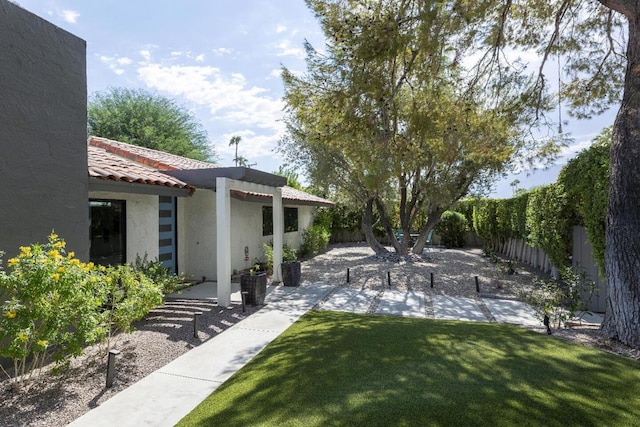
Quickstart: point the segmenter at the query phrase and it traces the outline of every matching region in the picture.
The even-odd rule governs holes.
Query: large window
[[[285,207],[284,210],[284,232],[291,232],[298,231],[298,209]],[[262,210],[263,220],[263,236],[273,235],[273,208],[270,206],[263,206]]]
[[[90,260],[96,264],[107,265],[118,265],[126,263],[126,239],[125,226],[126,222],[125,209],[125,201],[115,200],[90,200]]]

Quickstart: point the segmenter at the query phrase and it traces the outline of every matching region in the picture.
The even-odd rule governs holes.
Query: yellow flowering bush
[[[12,359],[14,363],[14,375],[19,379],[26,379],[32,375],[38,375],[45,362],[51,359],[63,363],[72,356],[80,354],[85,346],[101,340],[107,334],[107,315],[102,308],[105,296],[104,285],[106,278],[100,270],[74,259],[74,254],[65,252],[65,242],[54,233],[49,236],[47,243],[21,247],[18,256],[7,260],[8,271],[0,271],[0,295],[4,300],[0,306],[0,355]]]

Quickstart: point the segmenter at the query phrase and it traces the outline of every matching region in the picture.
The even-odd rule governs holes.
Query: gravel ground
[[[70,370],[61,376],[52,377],[17,391],[8,386],[8,381],[0,382],[0,426],[64,426],[110,397],[181,355],[255,312],[257,308],[249,307],[245,314],[239,306],[223,308],[212,302],[189,300],[176,300],[167,302],[150,313],[145,320],[136,323],[134,333],[117,335],[113,347],[123,351],[117,358],[117,372],[113,388],[105,389],[105,372],[106,360],[104,348],[92,347],[82,357],[73,359]],[[535,272],[524,266],[516,265],[517,274],[507,275],[501,268],[482,257],[479,249],[451,250],[431,248],[421,257],[414,256],[403,259],[393,256],[378,256],[365,244],[333,245],[326,251],[301,265],[304,281],[318,282],[322,281],[331,285],[380,290],[387,288],[389,276],[392,288],[423,290],[428,304],[431,296],[441,294],[478,298],[474,276],[478,276],[482,296],[497,296],[501,298],[516,298],[519,290],[525,290],[531,287]],[[603,337],[597,328],[581,328],[554,330],[554,336],[640,360],[640,352]],[[195,311],[202,312],[198,338],[193,338],[192,319]],[[431,272],[434,277],[434,287],[430,286]],[[347,267],[350,274],[347,284]]]

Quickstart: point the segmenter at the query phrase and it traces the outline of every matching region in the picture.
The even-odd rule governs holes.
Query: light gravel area
[[[0,426],[64,426],[135,382],[255,312],[260,307],[247,307],[246,314],[238,304],[229,309],[217,306],[216,302],[192,300],[173,300],[154,310],[142,321],[136,323],[134,333],[117,335],[114,347],[122,352],[117,358],[117,371],[114,387],[105,389],[106,357],[104,348],[92,347],[81,357],[73,360],[69,372],[17,391],[8,386],[8,381],[0,381]],[[389,276],[392,290],[410,289],[425,294],[425,310],[427,317],[433,317],[433,297],[440,295],[474,298],[486,316],[488,311],[479,296],[515,299],[519,290],[531,288],[535,272],[526,267],[516,264],[517,275],[508,275],[496,264],[483,257],[480,249],[448,250],[431,246],[423,255],[401,259],[392,255],[379,257],[365,244],[331,245],[324,253],[302,263],[303,280],[314,283],[322,282],[342,288],[366,289],[380,293],[389,287]],[[580,328],[553,331],[554,336],[640,360],[640,352],[603,337],[597,328]],[[200,311],[198,338],[193,337],[193,312]],[[476,292],[475,275],[479,280],[481,295]],[[434,287],[430,286],[430,274],[434,274]],[[350,273],[349,284],[346,279],[347,267]]]

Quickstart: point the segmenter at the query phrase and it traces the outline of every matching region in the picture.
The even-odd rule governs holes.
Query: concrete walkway
[[[333,286],[320,284],[312,285],[308,284],[297,288],[276,287],[266,298],[267,305],[257,312],[199,346],[193,349],[119,393],[101,405],[69,424],[76,427],[119,426],[173,426],[186,415],[233,374],[241,368],[300,317],[333,290]]]
[[[274,339],[309,310],[322,301],[320,309],[364,313],[373,312],[381,314],[417,317],[426,317],[425,294],[418,291],[385,290],[380,291],[339,288],[320,283],[312,284],[307,282],[298,288],[278,286],[269,288],[264,307],[247,318],[144,378],[70,424],[75,427],[86,426],[173,426],[233,374],[247,363]],[[439,295],[431,297],[434,318],[442,319],[489,322],[480,306],[484,305],[497,322],[511,323],[532,327],[542,327],[542,322],[536,318],[533,309],[523,302],[485,298],[479,299]],[[196,288],[177,296],[181,298],[209,295],[211,284],[203,283]]]

